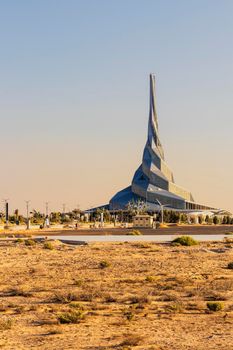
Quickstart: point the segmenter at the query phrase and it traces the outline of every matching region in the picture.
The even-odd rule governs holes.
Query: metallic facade
[[[110,209],[125,209],[130,201],[139,199],[143,199],[146,203],[148,209],[155,210],[159,207],[158,202],[169,208],[179,210],[198,210],[215,209],[195,203],[192,194],[187,190],[175,184],[173,173],[165,162],[164,152],[159,135],[158,121],[156,109],[155,86],[155,77],[152,73],[150,76],[150,97],[149,116],[147,141],[144,149],[142,163],[136,171],[130,186],[118,192],[109,202]]]

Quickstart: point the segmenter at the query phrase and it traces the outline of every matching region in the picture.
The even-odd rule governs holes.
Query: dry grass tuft
[[[147,304],[151,302],[150,298],[146,296],[133,296],[129,298],[128,301],[131,304]]]
[[[33,296],[32,292],[29,291],[25,288],[15,288],[11,289],[6,292],[6,296],[14,297],[15,296],[27,297],[31,297]]]
[[[65,312],[60,314],[59,314],[57,318],[60,323],[63,324],[75,324],[79,323],[84,319],[84,315],[82,311],[80,310],[76,311]]]
[[[99,268],[104,269],[110,267],[111,265],[108,261],[104,260],[102,260],[101,262],[100,260],[99,267]]]
[[[181,313],[183,312],[185,308],[183,302],[181,301],[175,301],[177,302],[172,302],[172,303],[166,306],[166,310],[169,312],[174,313]]]
[[[137,334],[129,334],[127,335],[126,335],[124,340],[120,343],[120,346],[137,346],[142,344],[144,339],[145,338]]]
[[[0,331],[8,330],[12,328],[13,322],[11,318],[3,318],[1,319],[0,320]]]
[[[117,302],[117,298],[116,298],[110,294],[107,294],[105,297],[105,302],[108,303],[112,303]]]
[[[68,293],[56,293],[53,298],[52,300],[55,304],[56,303],[68,304],[74,301],[78,301],[79,299],[79,297],[75,294],[70,292]]]

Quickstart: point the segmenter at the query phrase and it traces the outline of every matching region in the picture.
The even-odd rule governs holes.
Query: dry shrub
[[[146,296],[133,296],[128,299],[128,300],[130,304],[146,304],[150,303],[150,298]]]
[[[154,276],[147,276],[145,279],[146,282],[152,283],[156,281],[157,279],[158,281],[158,277]]]
[[[109,310],[109,307],[103,304],[100,304],[96,302],[92,302],[90,305],[90,309],[93,311],[96,311],[107,310],[105,309]]]
[[[99,267],[99,268],[104,269],[110,267],[110,263],[108,261],[104,260],[102,260],[101,262],[100,260]]]
[[[81,287],[83,283],[83,281],[79,279],[74,279],[74,285],[78,287]]]
[[[13,322],[11,318],[4,318],[0,319],[0,331],[8,330],[12,328],[12,326]]]
[[[224,304],[220,302],[207,302],[207,308],[211,311],[215,312],[220,311],[224,308]]]
[[[62,334],[62,330],[61,329],[56,327],[57,328],[51,328],[53,329],[49,330],[47,334],[49,335],[53,335]]]
[[[105,297],[105,302],[110,303],[116,302],[117,300],[115,297],[109,294],[108,293]]]
[[[177,285],[176,283],[159,283],[156,285],[156,289],[159,290],[174,290]]]
[[[47,335],[51,335],[62,334],[62,331],[60,327],[58,326],[59,327],[55,327],[49,330],[47,334]]]
[[[71,302],[69,305],[69,307],[81,310],[84,310],[84,308],[80,303],[76,302]]]
[[[28,239],[24,241],[25,245],[28,246],[35,246],[36,245],[36,241],[31,239]]]
[[[92,287],[86,287],[85,290],[85,292],[80,293],[77,300],[86,302],[90,302],[97,298],[103,297],[102,296],[102,292],[96,288]]]
[[[146,249],[151,248],[151,244],[149,243],[136,243],[132,245],[134,246],[132,247],[135,247],[141,249]]]
[[[49,250],[53,250],[54,248],[53,244],[50,242],[45,242],[43,246],[43,248]]]
[[[7,311],[7,306],[6,305],[1,303],[0,306],[0,312],[4,312]]]
[[[126,235],[131,235],[136,236],[141,235],[141,232],[138,230],[133,229],[133,230],[126,233]]]
[[[137,278],[132,279],[134,278],[123,278],[125,279],[120,279],[118,283],[135,284],[140,282],[139,281]]]
[[[227,279],[221,278],[223,279],[218,279],[211,282],[210,287],[211,290],[220,291],[227,292],[225,291],[233,290],[233,279]]]
[[[78,310],[79,311],[73,311],[61,313],[57,318],[60,323],[63,324],[75,324],[80,323],[80,321],[84,319],[84,315],[82,311]]]
[[[197,241],[190,236],[181,236],[176,238],[172,241],[173,246],[174,245],[191,246],[197,245],[198,243]]]
[[[123,312],[125,318],[126,317],[127,320],[130,321],[134,319],[135,315],[132,311],[128,310]]]
[[[196,303],[188,303],[186,307],[187,310],[201,310],[202,308],[200,304]]]
[[[23,243],[24,241],[25,240],[21,238],[17,238],[15,241],[15,243]]]
[[[7,296],[18,296],[27,297],[31,297],[33,294],[25,288],[15,288],[11,289],[7,292],[6,293]]]
[[[184,310],[184,303],[183,305],[182,301],[175,301],[177,302],[172,302],[172,303],[166,306],[166,310],[169,312],[174,313],[182,313]]]
[[[33,323],[36,323],[34,324],[38,326],[49,325],[56,325],[58,324],[58,320],[54,318],[50,318],[46,317],[45,318],[38,320]]]
[[[163,294],[157,297],[159,298],[155,299],[158,301],[170,302],[168,301],[177,301],[179,299],[177,295],[173,293],[166,293],[168,294]]]
[[[126,335],[124,340],[121,342],[120,346],[137,346],[142,344],[144,339],[143,337],[137,334],[130,334]]]
[[[56,303],[60,303],[67,304],[73,301],[75,301],[79,300],[78,296],[76,294],[72,293],[56,293],[53,299],[53,302]]]
[[[218,280],[216,284],[214,280],[212,283],[208,284],[198,284],[189,292],[188,296],[190,297],[194,297],[199,298],[205,300],[211,300],[213,301],[224,300],[228,299],[226,293],[222,293],[228,291],[228,283],[226,283],[222,280]]]
[[[25,311],[25,307],[21,305],[17,306],[15,309],[15,313],[20,314],[24,312]]]
[[[227,295],[211,290],[209,290],[205,292],[204,296],[204,300],[219,301],[223,300],[227,300],[228,299]]]
[[[39,306],[40,305],[30,305],[28,309],[28,311],[34,311],[38,310]]]
[[[95,299],[95,294],[90,292],[88,293],[81,293],[78,298],[79,301],[89,302],[93,301],[94,297]]]

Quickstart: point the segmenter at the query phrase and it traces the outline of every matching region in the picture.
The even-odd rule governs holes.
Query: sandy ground
[[[34,349],[65,349],[100,350],[113,349],[184,350],[206,350],[215,349],[229,350],[233,349],[233,270],[227,269],[227,264],[233,260],[233,243],[205,243],[192,247],[178,247],[170,245],[137,243],[97,243],[86,246],[69,246],[54,242],[52,250],[46,249],[40,242],[33,246],[26,246],[22,243],[0,241],[0,348],[17,350]],[[79,314],[81,319],[78,324],[60,324],[59,319],[65,312]],[[208,312],[206,302],[217,299],[224,303],[224,310],[216,312]],[[107,266],[103,268],[99,266],[103,260]]]

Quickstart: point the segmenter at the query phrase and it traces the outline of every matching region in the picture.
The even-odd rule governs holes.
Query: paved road
[[[168,228],[162,228],[154,230],[155,229],[139,229],[142,235],[180,235],[191,234],[196,235],[200,234],[209,235],[224,234],[229,232],[233,232],[233,225],[224,225],[218,226],[213,225],[209,226],[171,226]],[[82,229],[74,230],[70,229],[60,230],[47,231],[47,232],[43,230],[36,233],[42,235],[60,235],[64,236],[69,235],[104,235],[108,234],[113,235],[126,235],[132,228],[128,229],[120,228],[104,228],[100,229]]]

